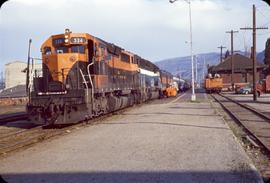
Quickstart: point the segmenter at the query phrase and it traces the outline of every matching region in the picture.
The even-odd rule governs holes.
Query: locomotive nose
[[[51,75],[53,81],[57,81],[63,83],[65,83],[65,81],[69,72],[78,59],[78,54],[74,54],[66,53],[68,54],[63,54],[49,55],[47,58],[47,63],[45,62]]]

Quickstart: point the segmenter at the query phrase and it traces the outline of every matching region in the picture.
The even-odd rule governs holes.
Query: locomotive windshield
[[[55,48],[55,52],[56,54],[71,53],[79,53],[84,54],[85,52],[85,46],[81,45],[76,45],[72,46],[63,46],[57,47]],[[44,54],[48,55],[52,54],[52,52],[51,47],[45,47],[44,50]]]
[[[64,53],[68,53],[68,47],[59,47],[57,48],[56,49],[56,53],[59,54]]]
[[[71,52],[74,53],[80,53],[84,54],[85,52],[85,46],[81,45],[76,45],[78,46],[71,46]]]
[[[52,52],[50,47],[45,47],[44,50],[44,54],[49,54],[56,53],[54,54],[72,53],[79,53],[84,54],[85,52],[85,46],[81,44],[87,43],[86,42],[86,39],[83,37],[72,37],[69,41],[63,38],[56,38],[52,40],[53,45],[52,46],[56,49],[54,50],[56,51]]]

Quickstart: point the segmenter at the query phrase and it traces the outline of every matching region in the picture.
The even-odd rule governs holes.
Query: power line
[[[266,34],[270,34],[270,31],[262,33],[260,33],[257,34],[257,36],[266,35]]]
[[[247,56],[248,52],[248,48],[250,48],[251,42],[250,40],[247,40],[246,31],[242,32],[242,33],[244,45],[244,50],[245,54],[244,52],[245,56]],[[251,39],[251,37],[248,38]]]
[[[220,53],[220,64],[222,61],[222,52],[223,48],[227,48],[225,47],[221,45],[222,46],[216,47],[219,48],[221,50]]]
[[[270,22],[270,18],[269,20],[268,16],[265,15],[262,11],[257,8],[258,12],[266,19],[267,19],[267,22],[262,25],[262,27],[263,27],[269,24]]]
[[[230,33],[231,35],[231,78],[232,90],[234,90],[234,78],[233,77],[234,73],[234,69],[233,56],[233,37],[234,33],[238,33],[238,31],[230,30],[232,31],[226,31],[226,33]]]

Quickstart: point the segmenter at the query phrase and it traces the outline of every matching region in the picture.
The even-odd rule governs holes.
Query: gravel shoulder
[[[17,113],[21,113],[26,112],[26,109],[25,105],[12,105],[6,106],[0,105],[0,118],[3,117],[7,116],[11,114]]]

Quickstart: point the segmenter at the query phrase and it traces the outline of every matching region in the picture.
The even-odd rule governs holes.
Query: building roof
[[[252,69],[253,67],[253,63],[252,59],[249,58],[240,54],[234,54],[233,56],[234,70],[235,72],[239,72]],[[223,62],[217,65],[210,69],[214,72],[227,71],[231,71],[231,56],[228,56]],[[259,69],[262,69],[266,67],[266,65],[256,62],[258,70]]]
[[[14,61],[12,62],[6,63],[5,65],[7,66],[13,64],[21,63],[27,65],[27,63],[22,61]]]

